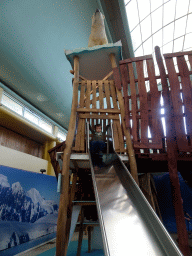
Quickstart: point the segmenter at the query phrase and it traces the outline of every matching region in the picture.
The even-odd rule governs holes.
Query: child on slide
[[[105,136],[106,132],[109,127],[109,125],[108,124],[102,133],[102,127],[100,124],[96,124],[98,125],[95,125],[95,129],[94,131],[90,125],[89,126],[93,136],[91,141],[90,144],[90,151],[93,164],[93,166],[95,166],[102,167],[104,163],[103,163],[102,159],[103,151],[104,151],[106,147],[105,140]]]

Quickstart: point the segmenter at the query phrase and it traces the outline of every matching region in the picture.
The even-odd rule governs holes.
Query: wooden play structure
[[[117,64],[114,53],[109,54],[109,62],[111,62],[111,71],[101,80],[93,80],[87,79],[79,74],[79,57],[74,55],[74,64],[72,73],[74,74],[73,85],[73,96],[71,114],[66,141],[49,151],[53,166],[57,177],[60,172],[62,174],[59,212],[57,230],[57,245],[56,256],[66,255],[67,251],[70,227],[73,202],[75,197],[76,183],[78,176],[78,172],[82,167],[76,159],[70,160],[72,152],[80,156],[87,155],[86,126],[88,121],[92,127],[97,123],[102,124],[103,129],[113,120],[114,143],[115,151],[122,156],[128,156],[129,162],[129,169],[135,181],[141,188],[154,209],[160,215],[155,195],[154,189],[152,188],[150,174],[146,174],[144,178],[138,179],[138,171],[143,173],[143,170],[137,170],[137,165],[144,160],[146,164],[143,168],[147,169],[144,173],[158,171],[150,169],[150,165],[158,169],[158,162],[165,162],[168,169],[163,171],[169,171],[173,192],[173,197],[180,249],[184,255],[189,255],[189,251],[188,240],[183,210],[179,181],[177,171],[177,164],[179,160],[184,162],[192,160],[192,147],[191,143],[192,129],[192,86],[190,77],[192,74],[192,52],[184,52],[169,54],[164,54],[164,62],[160,53],[160,49],[156,46],[155,50],[157,65],[155,66],[152,55],[151,55],[122,60]],[[63,152],[62,160],[63,165],[61,170],[56,159],[57,152]],[[72,180],[69,173],[71,160],[73,163],[73,168]],[[166,127],[166,133],[161,119],[165,119]],[[70,186],[70,179],[72,183]]]

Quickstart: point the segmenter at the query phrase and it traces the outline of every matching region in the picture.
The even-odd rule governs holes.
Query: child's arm
[[[89,128],[92,134],[94,133],[94,131],[91,126],[89,122]]]
[[[105,134],[106,132],[110,126],[110,124],[109,124],[105,127],[104,132]]]

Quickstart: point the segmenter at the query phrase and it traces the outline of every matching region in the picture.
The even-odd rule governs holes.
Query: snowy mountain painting
[[[0,243],[0,251],[5,249],[10,248],[51,233],[56,232],[58,212],[59,197],[56,191],[56,178],[54,177],[42,174],[34,173],[16,169],[3,166],[0,166],[0,232],[1,236]]]

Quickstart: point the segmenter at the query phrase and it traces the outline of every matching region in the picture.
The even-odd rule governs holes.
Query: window
[[[182,1],[184,0],[135,0],[127,1],[129,0],[124,0],[125,6],[134,49],[135,57],[140,56],[147,54],[152,54],[156,45],[160,47],[162,54],[167,53],[178,51],[191,51],[192,49],[191,41],[192,33],[192,28],[191,24],[192,18],[192,1],[188,0]],[[153,38],[147,45],[146,43],[149,39],[149,38]]]
[[[66,140],[66,136],[67,134],[59,130],[57,136],[58,139],[62,142]]]
[[[17,100],[14,100],[9,96],[3,93],[2,102],[2,104],[10,109],[20,115],[23,115],[23,106],[16,101]]]
[[[4,92],[3,91],[2,104],[5,106],[18,114],[22,116],[26,119],[38,126],[44,130],[50,133],[54,132],[53,131],[53,125],[49,122],[42,118],[38,115],[26,107],[21,103],[8,94]]]

